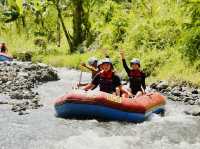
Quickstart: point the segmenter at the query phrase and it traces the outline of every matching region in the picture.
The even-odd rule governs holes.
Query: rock
[[[198,99],[199,97],[199,95],[197,94],[192,94],[192,96],[191,96],[194,101]]]
[[[156,83],[152,83],[150,86],[150,88],[155,89],[157,89],[157,84]]]
[[[15,105],[13,105],[11,109],[13,112],[17,112],[18,111],[18,107]]]
[[[187,102],[191,100],[193,99],[190,97],[186,97],[182,100],[185,102]]]
[[[195,104],[200,106],[200,98],[196,100],[195,103]]]
[[[190,92],[193,94],[198,94],[199,93],[197,89],[194,89]]]
[[[181,96],[181,92],[177,90],[172,90],[171,93],[173,95],[179,97]]]
[[[196,108],[192,108],[186,111],[184,111],[185,114],[195,116],[200,116],[200,107]]]
[[[194,100],[190,100],[189,99],[188,104],[193,105],[195,104],[195,101]]]
[[[182,101],[183,99],[179,97],[175,100],[178,101]]]
[[[32,101],[32,103],[38,104],[39,100],[40,99],[34,98]]]
[[[49,66],[45,64],[41,63],[38,63],[38,66],[42,68],[48,68]]]
[[[178,97],[174,96],[168,96],[168,99],[175,101],[177,101]]]
[[[9,102],[1,102],[0,100],[0,104],[8,104],[12,105],[12,111],[17,112],[29,109],[34,109],[38,108],[43,105],[39,104],[38,94],[37,92],[33,92],[32,89],[38,85],[43,83],[44,82],[57,80],[59,79],[56,71],[52,68],[47,65],[43,64],[34,64],[31,62],[21,62],[15,61],[17,62],[12,62],[8,64],[9,63],[0,62],[0,93],[6,94],[10,96],[10,98],[11,98]]]
[[[0,101],[0,104],[8,104],[8,101]]]
[[[19,77],[23,78],[28,79],[29,76],[28,73],[24,72],[20,72],[18,73],[18,77]]]
[[[25,115],[29,113],[24,111],[20,111],[19,110],[18,115]]]
[[[190,89],[188,87],[182,86],[181,88],[183,92],[188,91]]]
[[[155,87],[159,90],[167,89],[169,85],[167,81],[162,81]]]
[[[7,83],[6,81],[6,86],[8,86],[12,84],[12,81],[8,81]]]
[[[21,91],[22,92],[16,91],[15,92],[11,92],[10,95],[11,98],[14,99],[18,99],[22,100],[23,98],[23,92]]]
[[[19,111],[18,115],[23,115],[25,114],[21,111]]]

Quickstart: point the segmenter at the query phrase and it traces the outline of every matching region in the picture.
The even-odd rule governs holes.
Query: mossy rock
[[[17,52],[13,54],[13,57],[17,59],[17,60],[24,61],[32,61],[32,54],[33,56],[32,52],[28,51],[26,52]]]

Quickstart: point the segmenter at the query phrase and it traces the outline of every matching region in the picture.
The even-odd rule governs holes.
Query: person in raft
[[[86,68],[91,71],[92,75],[92,80],[98,72],[99,72],[97,64],[98,64],[98,59],[94,57],[91,57],[90,59],[89,57],[88,64],[87,66],[85,63],[81,63],[81,66]]]
[[[84,63],[81,63],[80,66],[81,66],[88,69],[89,70],[90,70],[92,75],[91,76],[92,80],[93,79],[95,75],[99,72],[98,63],[98,62],[97,58],[93,57],[91,57],[90,59],[89,57],[88,64],[88,65]],[[77,87],[80,87],[85,86],[89,83],[77,83]]]
[[[5,44],[6,43],[1,43],[0,46],[0,52],[3,53],[7,53],[7,48]]]
[[[119,95],[115,92],[118,90],[122,93],[124,93],[131,96],[133,95],[128,91],[123,88],[119,76],[116,75],[113,70],[113,66],[111,60],[108,58],[106,58],[102,60],[101,68],[102,66],[102,71],[99,72],[94,78],[91,83],[84,87],[83,89],[86,91],[90,90],[99,85],[100,91],[116,95]]]
[[[144,72],[140,70],[140,60],[136,58],[133,58],[130,63],[131,69],[128,67],[125,59],[125,55],[123,50],[120,50],[121,59],[122,59],[123,66],[128,75],[129,79],[130,89],[132,94],[135,95],[135,98],[140,96],[144,94],[145,94],[146,85],[145,84],[145,74]]]

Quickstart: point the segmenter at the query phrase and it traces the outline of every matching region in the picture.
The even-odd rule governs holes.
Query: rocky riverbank
[[[30,62],[15,62],[7,63],[1,62],[0,65],[0,104],[8,104],[12,106],[11,110],[20,114],[24,114],[27,113],[27,110],[36,109],[42,106],[39,101],[40,101],[38,93],[32,89],[43,83],[49,81],[55,81],[59,79],[57,73],[54,69],[47,65],[39,63],[40,64],[34,64]],[[200,116],[200,89],[192,87],[186,84],[172,85],[166,81],[161,81],[154,83],[149,86],[150,91],[156,91],[160,92],[166,96],[167,96],[169,100],[172,100],[176,102],[181,102],[188,105],[194,105],[192,109],[185,111],[185,113],[196,116]]]
[[[36,109],[42,106],[39,102],[39,97],[37,92],[33,91],[33,88],[36,87],[41,84],[48,81],[54,81],[59,79],[56,71],[52,68],[47,65],[39,63],[40,64],[34,64],[30,62],[1,62],[0,65],[0,104],[7,104],[12,105],[12,106],[11,110],[20,114],[25,114],[26,112],[25,111],[29,109]]]
[[[167,99],[177,102],[181,102],[187,105],[195,105],[191,108],[186,110],[185,113],[191,115],[196,116],[200,116],[200,89],[192,87],[186,84],[176,85],[171,85],[166,81],[159,81],[161,82],[154,83],[150,85],[151,90],[155,91],[159,91],[160,92],[166,96],[169,98]]]

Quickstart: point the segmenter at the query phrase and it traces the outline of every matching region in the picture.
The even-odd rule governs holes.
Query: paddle
[[[78,86],[78,90],[80,85],[81,84],[82,76],[82,69],[81,71],[78,84],[79,84]]]

